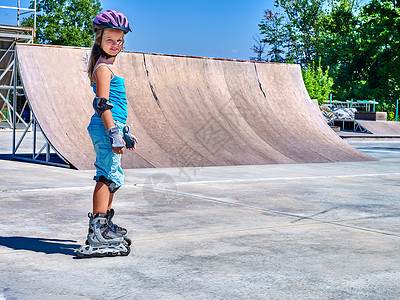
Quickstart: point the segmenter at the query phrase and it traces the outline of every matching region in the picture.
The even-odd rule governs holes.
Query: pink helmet
[[[98,29],[111,28],[123,30],[125,34],[131,31],[130,26],[129,28],[129,23],[125,15],[120,12],[113,10],[107,10],[102,12],[98,15],[94,19],[92,28],[95,33]]]

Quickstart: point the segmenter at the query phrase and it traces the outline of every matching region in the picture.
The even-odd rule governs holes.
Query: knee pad
[[[107,185],[110,191],[110,193],[114,193],[121,187],[116,187],[116,183],[111,180],[107,179],[105,176],[101,175],[99,179],[96,181],[101,182]]]

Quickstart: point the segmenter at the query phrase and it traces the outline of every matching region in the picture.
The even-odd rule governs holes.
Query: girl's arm
[[[99,67],[96,71],[93,77],[94,80],[96,84],[96,96],[104,98],[109,99],[109,95],[110,83],[112,74],[110,70],[107,69],[109,68],[103,67]],[[101,117],[107,130],[110,128],[115,126],[115,123],[112,116],[111,110],[107,110],[102,113]]]
[[[109,99],[110,82],[113,75],[111,71],[106,67],[99,67],[93,76],[94,81],[96,84],[96,96],[104,98]],[[106,129],[107,130],[112,127],[116,126],[116,125],[113,119],[112,113],[110,109],[109,109],[100,114]],[[113,148],[113,152],[117,154],[123,154],[123,148]]]

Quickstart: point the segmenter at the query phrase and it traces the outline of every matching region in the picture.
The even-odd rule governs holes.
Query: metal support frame
[[[32,43],[35,35],[36,27],[36,1],[34,1],[34,9],[20,7],[20,1],[18,1],[18,7],[0,6],[0,8],[14,9],[18,10],[17,26],[0,25],[0,41],[3,49],[0,49],[0,66],[4,67],[0,71],[0,114],[6,121],[13,131],[12,150],[12,157],[15,159],[44,164],[62,167],[70,167],[70,165],[54,148],[44,134],[30,105],[28,99],[19,107],[17,102],[17,95],[18,91],[22,91],[25,96],[26,94],[22,85],[18,85],[19,80],[17,51],[16,46],[17,42],[23,42]],[[34,28],[19,27],[19,16],[25,13],[34,13]],[[30,143],[32,143],[30,149],[33,150],[27,152],[24,146],[24,153],[20,150],[23,141],[25,146]],[[29,107],[30,115],[29,120],[24,119],[23,111]],[[23,132],[21,136],[17,138],[17,129]],[[31,141],[31,136],[27,137],[27,131],[32,132],[33,136]],[[2,112],[7,106],[7,116]],[[13,96],[11,101],[10,97],[10,92]],[[21,14],[20,11],[26,11]]]
[[[13,85],[13,80],[15,79],[14,72],[16,72],[15,65],[15,46],[17,42],[22,42],[33,43],[36,31],[36,0],[34,2],[34,8],[21,7],[19,0],[17,2],[17,6],[8,6],[0,5],[0,9],[17,10],[17,26],[13,25],[0,25],[0,43],[2,47],[0,47],[0,65],[3,69],[0,69],[0,115],[8,124],[11,128],[22,123],[27,128],[27,124],[21,115],[28,104],[24,103],[22,109],[14,114],[17,109],[14,102],[9,100],[11,91],[15,92],[15,82]],[[24,27],[20,27],[20,15],[29,13],[27,14],[33,14],[34,18],[33,28]],[[16,123],[11,119],[13,115],[18,119]],[[3,113],[3,111],[7,106],[7,114]],[[17,89],[22,91],[22,86],[18,86]]]
[[[354,121],[354,131],[359,132],[365,133],[372,134],[369,130],[364,127],[356,121]]]
[[[17,141],[17,125],[16,127],[17,113],[15,108],[13,111],[13,133],[12,156],[15,159],[26,161],[61,167],[71,168],[70,164],[56,151],[47,138],[40,127],[35,115],[31,112],[31,120],[27,123],[24,131]],[[22,143],[25,139],[26,135],[31,127],[33,132],[32,149],[32,153],[17,153]],[[15,54],[15,59],[13,77],[14,86],[13,89],[13,107],[17,108],[17,89],[18,73],[17,71],[18,59]],[[38,144],[38,133],[40,133],[44,141],[43,145],[39,149]],[[30,106],[29,101],[25,102]]]
[[[341,128],[341,132],[342,131],[361,132],[362,133],[372,134],[369,130],[364,127],[359,123],[355,120],[349,119],[333,119],[329,121],[328,125],[331,126],[338,126]],[[352,127],[352,129],[346,129],[346,127]],[[345,124],[349,124],[351,126],[346,126]]]
[[[341,101],[333,100],[331,96],[330,102],[329,100],[330,105],[331,105],[336,108],[359,108],[363,110],[364,111],[371,111],[371,105],[373,109],[374,112],[375,110],[375,105],[379,103],[374,100],[359,100],[355,101],[351,100],[345,101]]]
[[[2,100],[2,104],[0,107],[0,114],[10,126],[11,128],[15,128],[18,124],[18,123],[22,123],[25,127],[28,125],[25,121],[22,116],[23,112],[27,105],[26,101],[19,112],[17,110],[16,102],[9,103],[8,99],[11,91],[16,95],[18,90],[23,90],[23,86],[17,86],[14,81],[16,80],[14,75],[16,71],[15,66],[15,56],[14,57],[5,70],[0,76],[0,81],[4,77],[7,72],[12,68],[11,72],[12,71],[10,80],[9,85],[0,85],[0,90],[7,90],[6,96],[0,93],[0,99]],[[7,115],[4,115],[3,111],[6,106],[7,108]],[[14,122],[14,118],[16,118],[18,122]],[[13,50],[14,54],[15,55],[15,50]],[[12,119],[11,116],[15,116]],[[0,61],[1,63],[1,58]]]
[[[22,116],[23,112],[27,105],[27,103],[23,104],[22,108],[18,111],[13,101],[9,101],[10,93],[12,91],[23,90],[22,86],[18,86],[14,75],[17,70],[15,67],[16,63],[15,56],[16,58],[15,48],[17,41],[26,41],[31,44],[33,40],[33,35],[21,35],[17,32],[21,30],[16,27],[10,27],[0,26],[0,30],[10,30],[11,33],[0,32],[0,40],[9,43],[8,47],[5,49],[0,49],[0,64],[6,67],[0,70],[0,80],[3,84],[0,84],[0,105],[0,115],[8,124],[12,128],[21,123],[26,127],[28,125]],[[11,118],[14,114],[14,110],[17,121],[15,124]],[[7,116],[2,112],[7,107]],[[24,31],[28,29],[20,29]]]
[[[17,7],[5,6],[0,6],[0,8],[7,9],[13,9],[18,11],[17,14],[17,26],[19,26],[19,19],[20,15],[27,13],[34,13],[34,35],[36,31],[36,16],[37,18],[36,11],[37,4],[36,0],[34,2],[34,7],[33,9],[29,8],[24,8],[20,7],[20,1],[18,1],[18,5]],[[22,13],[19,12],[22,11],[26,11]]]

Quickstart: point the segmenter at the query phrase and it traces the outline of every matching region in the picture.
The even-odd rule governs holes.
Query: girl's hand
[[[127,149],[132,151],[136,149],[136,145],[138,142],[137,138],[132,134],[130,134],[130,137],[135,141],[135,145],[133,147],[129,148],[127,148]]]

